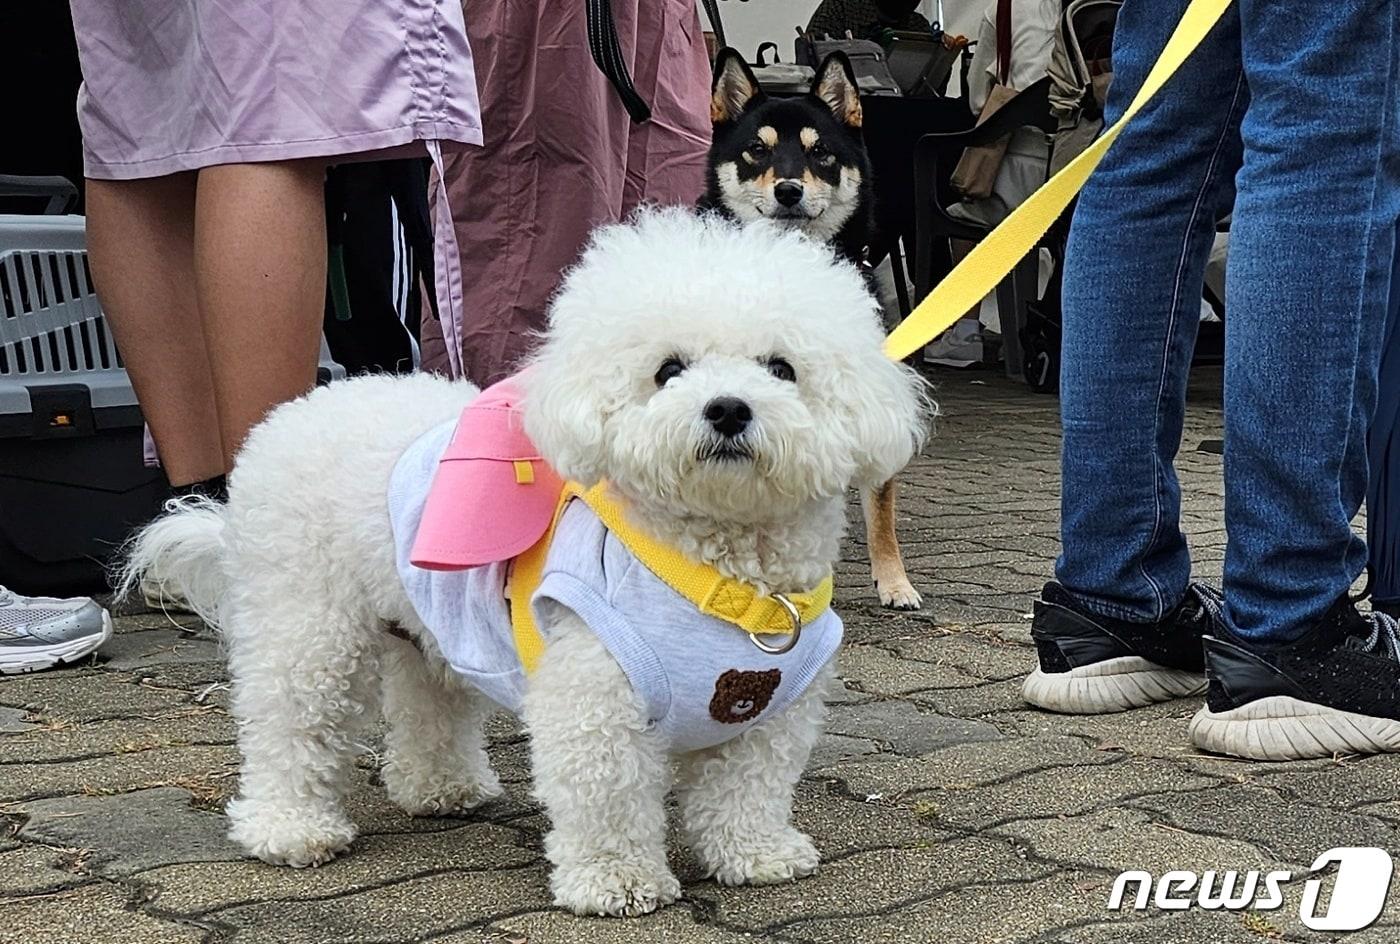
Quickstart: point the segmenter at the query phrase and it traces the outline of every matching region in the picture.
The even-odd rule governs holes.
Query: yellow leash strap
[[[643,533],[628,522],[622,505],[609,495],[605,482],[588,489],[572,482],[565,485],[550,528],[541,540],[513,561],[509,589],[513,635],[518,655],[527,673],[532,673],[545,646],[534,620],[529,601],[542,580],[545,561],[559,519],[570,500],[576,497],[585,502],[598,518],[648,570],[704,613],[723,620],[753,635],[792,635],[792,615],[776,598],[759,594],[752,585],[721,575],[715,568],[688,558],[678,550]],[[829,575],[808,593],[784,595],[796,610],[800,624],[805,626],[830,608],[834,583]]]
[[[1156,94],[1197,47],[1229,7],[1231,0],[1192,0],[1143,85],[1121,118],[1008,216],[972,250],[888,336],[884,349],[891,359],[901,360],[929,343],[958,320],[1002,281],[1021,258],[1031,251],[1080,190],[1121,131]]]

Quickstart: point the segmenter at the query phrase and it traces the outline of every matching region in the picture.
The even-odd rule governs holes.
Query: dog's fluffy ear
[[[856,442],[853,452],[859,458],[853,485],[871,488],[884,484],[909,463],[922,446],[937,408],[928,394],[927,384],[914,369],[904,364],[890,361],[880,355],[869,359],[863,364],[850,364],[853,369],[842,383],[851,393],[849,400],[853,412],[849,419],[851,432]]]
[[[857,128],[862,127],[863,115],[859,97],[858,85],[850,61],[844,53],[838,51],[829,54],[818,69],[811,92],[828,106],[838,121]]]
[[[734,49],[727,47],[720,51],[716,59],[712,85],[711,117],[714,124],[721,124],[737,120],[753,100],[762,96],[757,80],[739,52]]]
[[[606,454],[604,423],[592,384],[593,372],[567,363],[562,351],[552,349],[548,341],[521,377],[524,390],[524,423],[526,433],[541,455],[562,478],[590,486],[605,477],[604,458]]]

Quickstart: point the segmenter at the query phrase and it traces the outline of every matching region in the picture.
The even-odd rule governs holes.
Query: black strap
[[[597,66],[617,92],[633,122],[640,123],[650,120],[651,112],[649,107],[636,91],[624,61],[609,0],[586,0],[587,27],[590,52]]]
[[[716,39],[717,47],[721,49],[728,46],[723,27],[719,10],[718,0],[701,0],[702,4]]]

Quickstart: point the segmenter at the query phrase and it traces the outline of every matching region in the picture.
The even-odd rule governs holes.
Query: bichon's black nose
[[[705,406],[704,417],[716,432],[727,438],[736,437],[746,429],[753,416],[750,406],[744,400],[726,396],[713,399]]]
[[[781,181],[774,187],[774,197],[784,207],[792,207],[802,200],[804,189],[801,184],[791,181]]]

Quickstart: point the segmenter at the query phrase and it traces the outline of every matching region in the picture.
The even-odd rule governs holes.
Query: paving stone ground
[[[659,942],[729,944],[756,939],[802,944],[905,942],[1092,944],[1218,944],[1332,940],[1300,924],[1301,879],[1286,886],[1285,906],[1272,912],[1178,911],[1110,912],[1105,905],[1116,874],[1124,870],[1288,870],[1301,876],[1320,852],[1342,844],[1400,848],[1400,758],[1346,758],[1267,766],[1201,756],[1185,740],[1194,702],[1181,701],[1119,716],[1063,719],[1026,709],[1018,697],[1019,680],[1033,665],[1026,613],[1057,552],[1057,404],[987,373],[939,374],[943,418],[925,454],[905,476],[900,523],[911,571],[927,602],[918,614],[892,613],[874,605],[859,534],[849,540],[837,597],[849,630],[841,661],[844,689],[799,791],[796,818],[815,838],[825,860],[817,877],[778,887],[725,889],[705,880],[677,843],[671,859],[685,885],[685,900],[653,916],[629,921],[576,918],[550,907],[541,848],[544,820],[528,794],[524,740],[510,720],[493,721],[493,756],[509,788],[505,799],[469,818],[412,820],[388,803],[377,783],[373,735],[357,768],[349,803],[363,833],[349,856],[317,870],[291,871],[248,860],[225,839],[220,809],[236,787],[236,755],[218,642],[195,622],[144,612],[121,617],[113,643],[87,666],[0,680],[0,943],[116,942],[458,942],[480,944]],[[1218,577],[1224,546],[1220,458],[1196,447],[1220,435],[1219,372],[1196,376],[1181,460],[1186,524],[1202,576]],[[1393,901],[1377,926],[1346,938],[1355,944],[1400,942],[1400,903]]]

